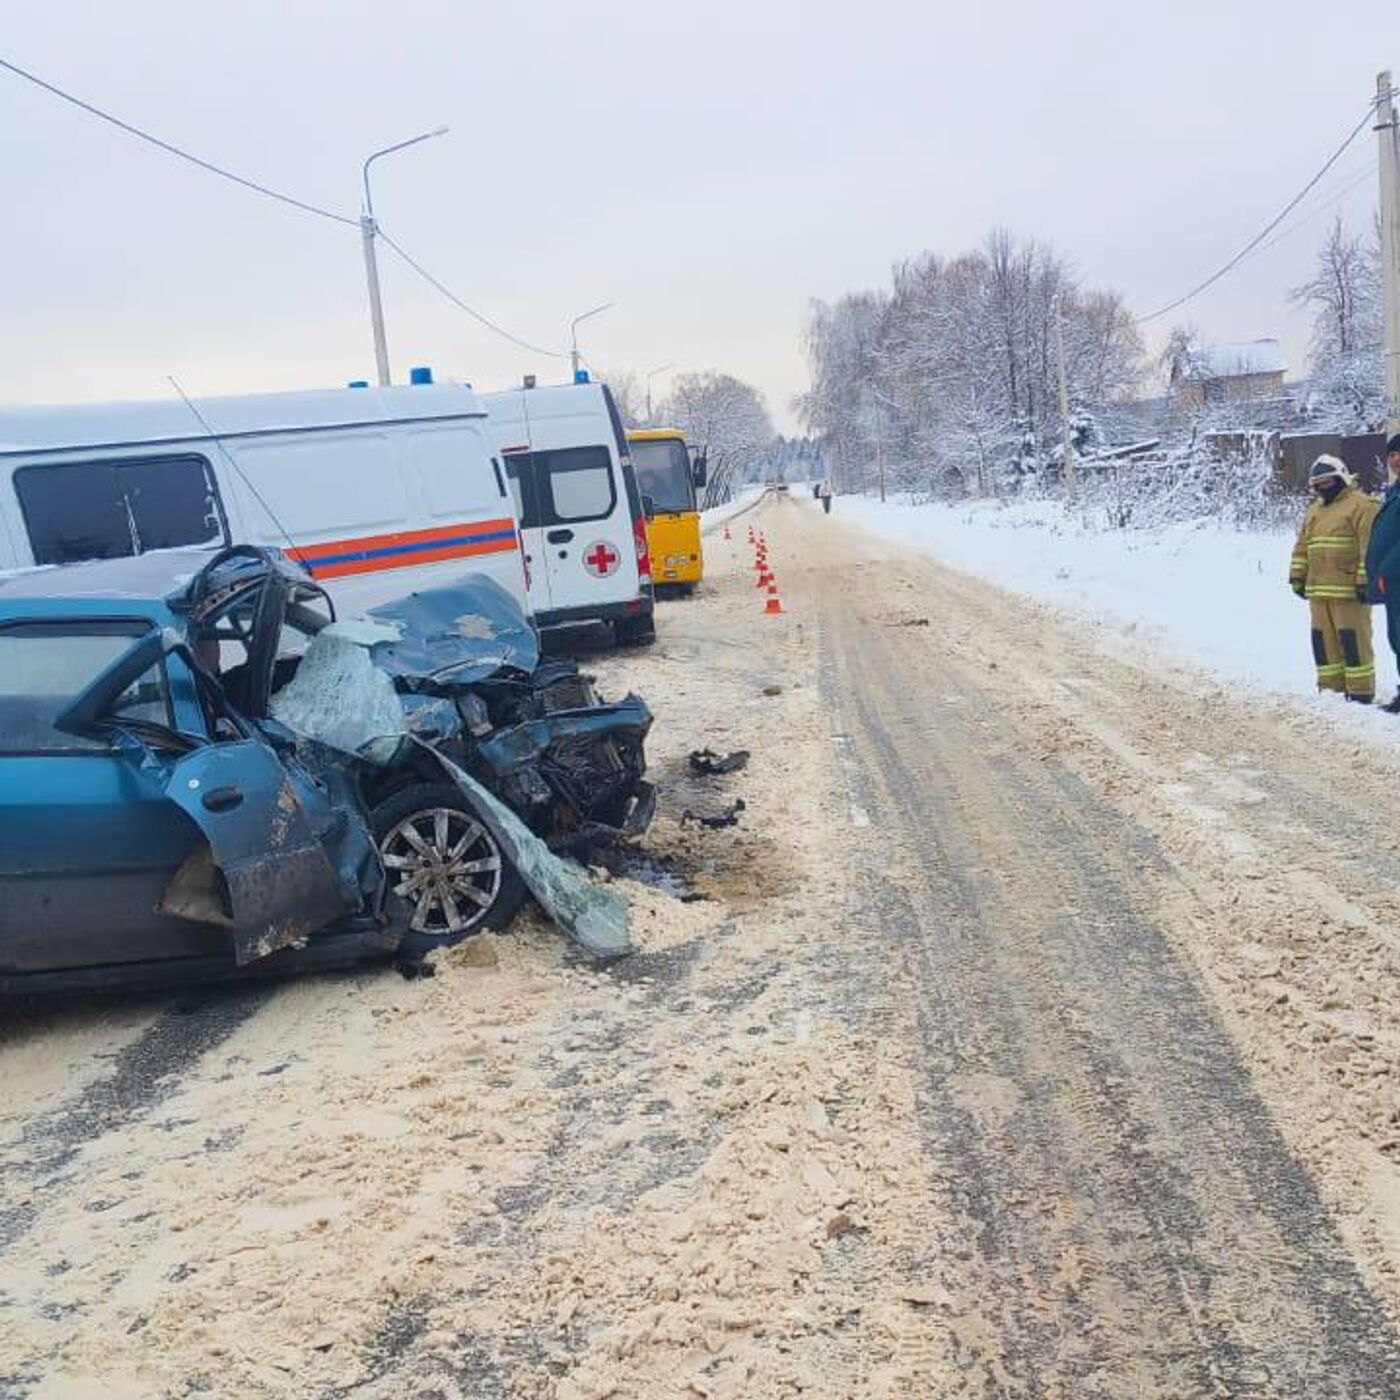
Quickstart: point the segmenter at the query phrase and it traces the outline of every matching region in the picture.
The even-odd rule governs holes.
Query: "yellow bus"
[[[678,429],[629,430],[627,437],[646,516],[653,583],[660,589],[690,592],[703,576],[703,558],[696,488],[705,485],[706,465],[703,454],[692,460],[683,435]]]

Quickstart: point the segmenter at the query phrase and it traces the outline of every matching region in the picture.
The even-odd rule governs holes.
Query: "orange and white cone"
[[[783,611],[775,578],[770,575],[764,612],[766,616],[782,615]]]

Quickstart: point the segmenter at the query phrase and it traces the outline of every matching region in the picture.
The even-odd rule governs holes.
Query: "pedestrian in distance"
[[[1386,443],[1386,462],[1388,482],[1383,501],[1372,528],[1366,561],[1371,603],[1384,604],[1388,643],[1400,664],[1400,434],[1396,434]],[[1387,713],[1400,714],[1400,689],[1396,696],[1381,707]]]
[[[1312,644],[1318,691],[1344,693],[1348,701],[1370,705],[1375,693],[1375,671],[1372,647],[1367,555],[1379,504],[1357,489],[1342,460],[1325,454],[1313,461],[1308,480],[1314,497],[1305,514],[1290,562],[1289,583],[1296,595],[1309,602]]]
[[[829,515],[831,511],[832,499],[833,494],[830,479],[823,479],[818,488],[818,497],[821,502],[825,514]]]

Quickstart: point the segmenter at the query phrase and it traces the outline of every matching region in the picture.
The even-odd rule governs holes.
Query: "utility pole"
[[[363,213],[360,220],[362,244],[368,287],[378,385],[387,387],[391,382],[384,318],[375,244],[376,226],[372,214]]]
[[[373,210],[370,172],[372,164],[382,157],[446,134],[449,128],[443,126],[401,142],[376,150],[364,161],[362,168],[363,202],[360,225],[370,305],[378,383],[382,387],[391,385],[391,379],[375,240],[378,232]]]
[[[1385,345],[1386,434],[1400,432],[1400,129],[1398,125],[1391,70],[1379,73],[1377,80],[1376,125],[1379,142],[1380,197],[1379,201]]]
[[[1072,497],[1075,491],[1075,461],[1069,410],[1069,398],[1060,301],[1058,295],[1054,302],[1054,309],[1059,388],[1059,401],[1063,431],[1063,472],[1067,494]]]

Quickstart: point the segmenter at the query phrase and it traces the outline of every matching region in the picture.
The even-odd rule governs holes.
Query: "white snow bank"
[[[708,534],[721,527],[725,522],[755,506],[764,489],[761,485],[744,486],[728,503],[701,511],[701,526],[702,534]]]
[[[1202,522],[1143,531],[1089,529],[1054,502],[914,504],[842,495],[833,502],[833,515],[933,556],[953,568],[1114,628],[1121,639],[1162,649],[1212,672],[1217,678],[1265,692],[1305,698],[1334,711],[1345,702],[1315,695],[1307,606],[1293,595],[1286,582],[1293,537],[1285,532],[1240,532]],[[1384,610],[1373,612],[1379,695],[1386,698],[1394,691],[1397,671],[1385,637]],[[1400,732],[1394,718],[1376,714],[1374,721]]]

